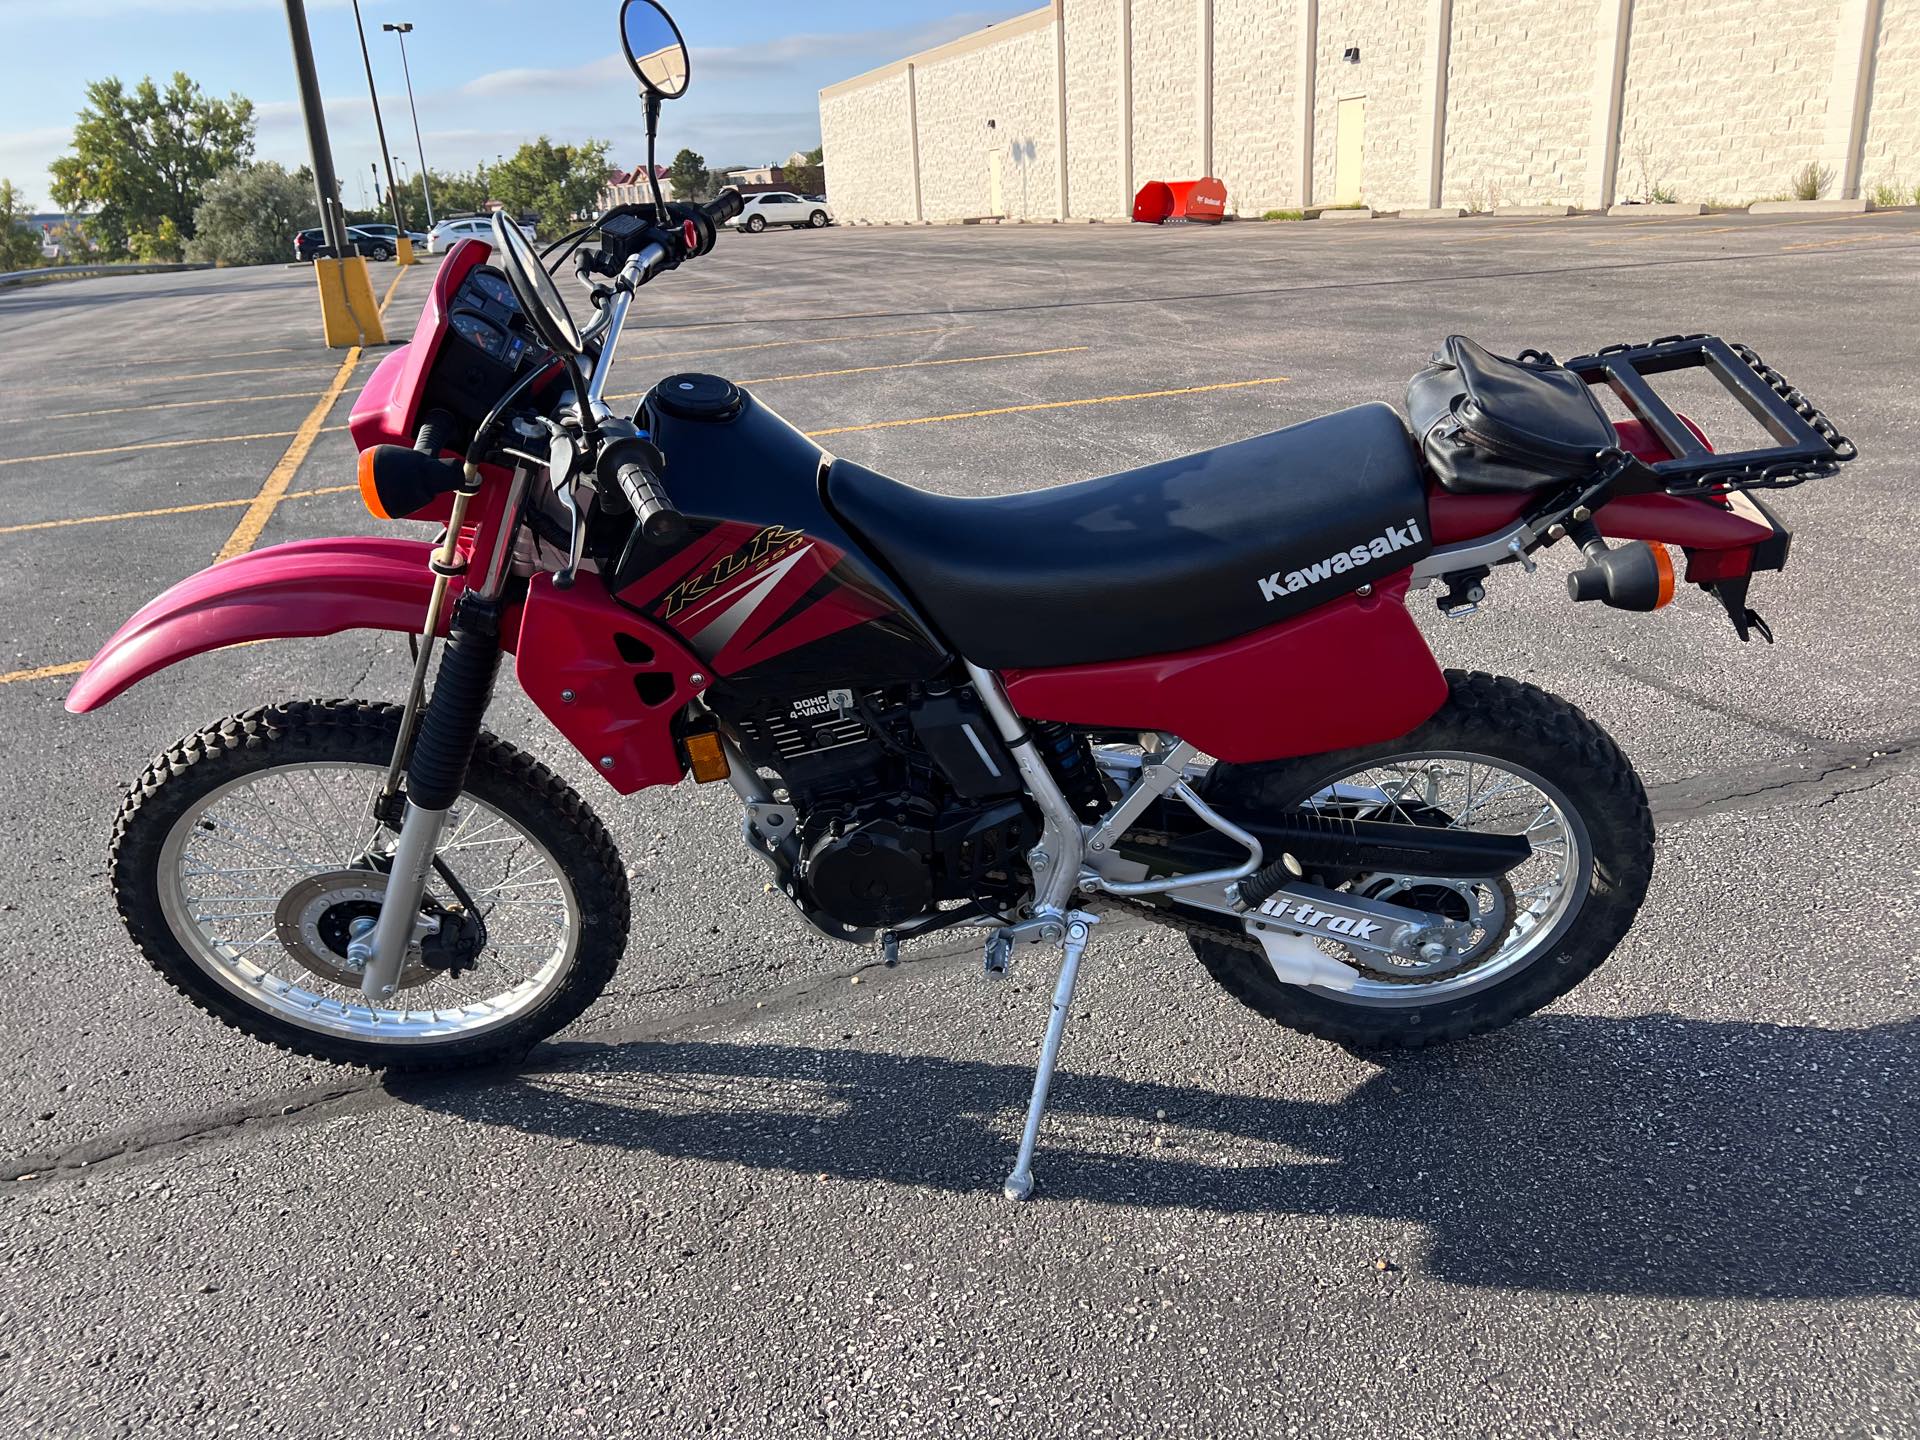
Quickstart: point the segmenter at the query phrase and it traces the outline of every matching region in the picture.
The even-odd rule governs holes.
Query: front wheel
[[[810,215],[807,223],[812,228],[822,228],[826,226],[829,218],[823,210],[814,210]]]
[[[758,234],[766,228],[766,221],[764,216],[756,214],[747,218],[744,223],[746,228],[749,232]]]
[[[372,258],[377,262],[390,260],[394,252],[386,246],[376,246],[371,253]]]
[[[265,708],[221,721],[157,757],[131,789],[116,822],[110,864],[117,906],[135,942],[166,981],[216,1018],[261,1040],[315,1058],[396,1070],[441,1070],[510,1061],[579,1015],[605,988],[626,945],[630,902],[624,870],[607,831],[582,800],[543,765],[488,734],[480,738],[464,790],[449,816],[423,906],[420,933],[406,960],[391,1009],[363,1000],[350,945],[379,911],[395,836],[368,815],[397,737],[401,710],[391,705],[322,700]]]
[[[1573,705],[1527,684],[1486,674],[1449,672],[1450,697],[1438,713],[1411,734],[1383,745],[1260,765],[1217,765],[1203,786],[1210,801],[1245,813],[1306,808],[1333,816],[1527,835],[1533,855],[1499,881],[1465,882],[1368,872],[1324,878],[1343,890],[1399,905],[1435,910],[1469,924],[1460,952],[1410,964],[1328,940],[1315,942],[1362,973],[1356,989],[1341,993],[1280,982],[1250,938],[1192,936],[1193,947],[1205,967],[1235,998],[1283,1025],[1356,1048],[1421,1047],[1499,1028],[1559,998],[1603,962],[1627,932],[1647,890],[1653,859],[1653,829],[1644,790],[1630,763],[1609,736]]]

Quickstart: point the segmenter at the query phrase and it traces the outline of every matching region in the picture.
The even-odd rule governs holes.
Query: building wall
[[[1065,7],[1065,57],[1068,127],[1068,174],[1069,208],[1073,214],[1095,216],[1125,213],[1121,200],[1127,186],[1122,129],[1121,52],[1123,30],[1122,13],[1132,0],[1069,0]]]
[[[1379,210],[1425,207],[1439,96],[1445,96],[1440,149],[1441,203],[1473,208],[1532,203],[1589,204],[1606,191],[1615,0],[1317,0],[1071,0],[1055,3],[820,92],[829,194],[843,220],[940,221],[990,213],[988,152],[1002,155],[1004,212],[1013,218],[1056,219],[1063,162],[1071,217],[1122,218],[1142,182],[1198,176],[1209,154],[1234,214],[1334,200],[1339,101],[1365,97],[1362,199]],[[1631,0],[1612,187],[1618,199],[1648,199],[1657,188],[1681,200],[1738,203],[1785,193],[1808,160],[1834,167],[1834,195],[1845,186],[1864,17],[1881,6],[1860,169],[1866,193],[1879,181],[1920,186],[1920,0]],[[1311,195],[1302,197],[1303,110],[1311,112]],[[1301,106],[1301,58],[1310,38],[1314,62],[1312,106]],[[917,113],[922,198],[914,208],[912,121]],[[1057,96],[1065,87],[1066,155],[1059,154]],[[1436,70],[1445,19],[1446,84]]]
[[[1132,120],[1135,182],[1197,176],[1202,173],[1203,143],[1201,132],[1201,0],[1133,0],[1132,39]]]
[[[924,218],[935,221],[1002,213],[1019,218],[1053,217],[1057,209],[1057,147],[1055,125],[1055,56],[1051,25],[1019,30],[996,42],[916,66]],[[1003,211],[996,212],[990,201],[991,153],[1001,156]]]
[[[1297,133],[1299,18],[1296,0],[1214,0],[1213,174],[1225,184],[1230,204],[1238,213],[1257,215],[1268,209],[1299,207],[1299,137]]]
[[[1884,0],[1879,33],[1862,172],[1867,194],[1879,182],[1897,187],[1911,203],[1920,192],[1920,0]]]
[[[860,81],[823,91],[820,104],[824,169],[829,196],[839,218],[886,221],[915,220],[913,192],[913,155],[910,139],[908,75],[905,65],[899,65]]]
[[[1633,11],[1619,149],[1618,198],[1642,198],[1651,185],[1663,185],[1682,200],[1735,203],[1789,193],[1793,172],[1822,158],[1836,34],[1843,5],[1837,0],[1636,0]]]
[[[1335,193],[1338,102],[1346,97],[1365,96],[1362,191],[1365,202],[1377,208],[1420,207],[1426,205],[1426,183],[1415,171],[1420,128],[1430,120],[1421,112],[1422,64],[1427,35],[1426,0],[1320,0],[1316,72],[1313,202],[1331,204]],[[1343,53],[1354,46],[1360,50],[1359,64],[1345,62]]]
[[[1570,7],[1561,0],[1454,0],[1450,45],[1442,195],[1442,204],[1478,210],[1506,203],[1580,203],[1588,173],[1592,127],[1589,110],[1596,71],[1597,5]]]

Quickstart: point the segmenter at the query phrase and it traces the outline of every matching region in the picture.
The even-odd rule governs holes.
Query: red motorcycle
[[[824,452],[740,386],[705,373],[668,376],[628,415],[602,395],[637,291],[661,273],[705,255],[742,202],[732,191],[710,205],[622,205],[548,250],[590,284],[597,315],[583,330],[518,226],[459,244],[444,261],[412,341],[379,364],[351,414],[363,499],[377,517],[438,523],[439,540],[340,538],[282,544],[203,570],[149,603],[104,646],[67,700],[83,713],[176,661],[225,645],[370,628],[418,637],[406,702],[330,700],[273,704],[221,720],[159,756],[131,789],[113,831],[112,884],[131,935],[165,978],[214,1016],[269,1043],[332,1061],[422,1071],[510,1060],[581,1013],[606,986],[629,938],[627,872],[592,808],[546,767],[481,729],[500,664],[618,795],[682,782],[731,784],[744,807],[742,836],[801,914],[828,937],[885,948],[955,926],[982,927],[989,975],[1034,944],[1064,949],[1010,1196],[1030,1194],[1032,1156],[1082,950],[1102,908],[1174,927],[1231,994],[1280,1023],[1345,1045],[1422,1046],[1500,1027],[1564,994],[1607,957],[1633,922],[1654,858],[1642,784],[1614,742],[1572,705],[1514,679],[1440,670],[1405,605],[1435,581],[1451,615],[1479,605],[1491,574],[1564,539],[1580,550],[1571,599],[1652,611],[1675,594],[1671,545],[1745,638],[1768,630],[1746,604],[1751,575],[1784,564],[1789,534],[1753,493],[1833,472],[1854,447],[1753,352],[1710,336],[1678,336],[1558,363],[1537,351],[1504,360],[1457,336],[1409,388],[1413,426],[1379,403],[1122,474],[996,499],[927,494]],[[1769,432],[1770,447],[1721,454],[1657,396],[1647,377],[1697,365],[1719,378]],[[685,91],[689,66],[678,28],[651,0],[625,0],[622,36],[646,99],[650,154],[661,102]],[[1637,417],[1615,425],[1593,397],[1603,384]]]

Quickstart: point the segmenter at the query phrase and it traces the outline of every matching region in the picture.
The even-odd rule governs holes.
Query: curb
[[[1805,213],[1865,213],[1869,207],[1866,199],[1846,200],[1815,200],[1757,201],[1747,207],[1747,213],[1755,215]]]
[[[1621,203],[1609,207],[1605,212],[1609,217],[1630,216],[1697,216],[1705,213],[1705,205],[1698,203]]]
[[[1497,217],[1567,217],[1575,214],[1575,208],[1569,205],[1551,204],[1530,204],[1526,205],[1505,205],[1494,207],[1489,213]]]
[[[1403,209],[1397,213],[1397,218],[1422,220],[1463,218],[1467,212],[1462,207],[1438,207],[1432,208]]]
[[[1369,220],[1375,217],[1375,211],[1367,206],[1357,208],[1327,208],[1310,217],[1316,220]]]

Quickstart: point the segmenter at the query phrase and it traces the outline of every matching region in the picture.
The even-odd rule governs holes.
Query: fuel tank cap
[[[651,394],[652,403],[665,413],[682,419],[702,421],[725,421],[738,414],[744,403],[744,393],[735,384],[721,377],[702,373],[684,373],[667,377],[657,382]]]

